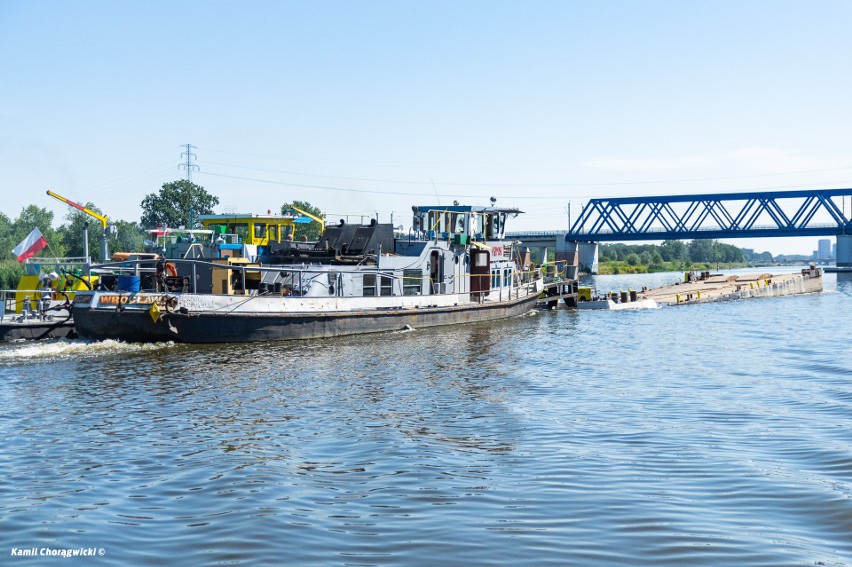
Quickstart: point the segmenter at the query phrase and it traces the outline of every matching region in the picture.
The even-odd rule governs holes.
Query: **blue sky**
[[[31,202],[52,209],[60,222],[68,208],[44,194],[47,188],[78,202],[92,202],[113,218],[138,221],[143,197],[179,177],[180,144],[193,143],[199,169],[192,179],[220,198],[219,211],[265,212],[293,199],[309,201],[334,216],[375,215],[407,224],[413,204],[487,203],[489,196],[528,212],[513,229],[564,229],[569,201],[575,214],[586,199],[600,197],[852,186],[852,33],[852,1],[382,2],[79,2],[6,0],[0,3],[0,187],[4,212],[13,218]],[[816,238],[734,241],[738,244],[779,253],[809,253],[816,248]]]

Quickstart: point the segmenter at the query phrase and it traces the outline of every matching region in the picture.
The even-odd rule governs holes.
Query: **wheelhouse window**
[[[410,269],[412,270],[403,270],[403,295],[409,296],[420,295],[422,292],[422,283],[423,279],[422,272],[419,270]]]
[[[453,232],[457,234],[464,233],[465,231],[465,217],[464,213],[452,213],[453,221]]]
[[[253,228],[254,235],[254,239],[264,239],[266,236],[266,223],[254,223]]]
[[[376,274],[363,274],[363,296],[368,297],[376,296]]]
[[[393,279],[391,275],[385,274],[380,275],[380,294],[383,296],[389,296],[393,295]]]
[[[363,296],[368,297],[372,297],[378,295],[385,296],[389,296],[393,295],[393,277],[389,274],[381,274],[377,276],[376,274],[363,274]]]
[[[470,233],[476,236],[476,238],[482,238],[481,230],[480,225],[480,215],[476,214],[472,214],[470,218]]]
[[[228,226],[230,233],[237,234],[241,241],[247,240],[248,236],[248,223],[235,223]]]

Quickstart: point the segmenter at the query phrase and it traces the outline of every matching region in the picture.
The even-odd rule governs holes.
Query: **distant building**
[[[837,255],[836,249],[838,244],[834,243],[832,245],[831,257],[836,259]]]
[[[832,246],[831,240],[827,239],[820,239],[818,242],[818,248],[815,255],[816,259],[821,260],[829,260],[832,256]]]

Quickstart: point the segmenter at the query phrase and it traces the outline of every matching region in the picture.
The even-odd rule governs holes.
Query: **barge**
[[[326,228],[320,240],[311,246],[296,242],[274,242],[258,248],[256,257],[230,257],[169,260],[177,274],[166,275],[164,259],[136,263],[130,288],[117,279],[115,287],[78,292],[71,307],[78,336],[87,339],[114,339],[132,342],[172,341],[194,343],[213,343],[308,339],[493,320],[524,314],[534,307],[544,287],[540,273],[523,271],[514,242],[504,239],[505,221],[522,212],[514,208],[455,206],[447,207],[414,207],[413,228],[406,234],[396,234],[390,224],[350,225],[344,222]]]
[[[11,342],[23,340],[39,340],[65,338],[78,338],[71,318],[70,305],[67,301],[63,303],[52,300],[39,300],[33,306],[28,297],[19,302],[14,297],[22,292],[18,290],[2,290],[0,294],[0,342]],[[17,303],[21,303],[21,309],[16,313],[15,307]],[[33,293],[44,293],[39,290],[32,290]]]
[[[17,289],[0,290],[0,342],[9,342],[23,340],[38,340],[77,337],[71,314],[71,302],[77,290],[91,287],[90,283],[79,275],[86,266],[83,258],[30,258],[25,263],[25,275],[21,277]]]
[[[798,273],[778,274],[712,275],[706,272],[700,274],[688,273],[684,282],[665,287],[642,291],[637,296],[642,299],[652,299],[660,306],[670,305],[674,306],[743,299],[785,296],[821,292],[823,288],[821,269],[812,265]]]

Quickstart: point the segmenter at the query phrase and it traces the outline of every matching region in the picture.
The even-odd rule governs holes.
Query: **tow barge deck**
[[[652,299],[660,305],[681,305],[763,297],[772,297],[821,292],[823,288],[822,283],[822,269],[811,266],[800,273],[780,274],[712,275],[705,273],[678,284],[649,290],[644,290],[637,295],[641,299]]]

